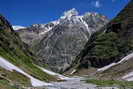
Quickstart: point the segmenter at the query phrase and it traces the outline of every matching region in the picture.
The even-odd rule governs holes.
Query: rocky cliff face
[[[62,17],[56,21],[52,22],[48,24],[42,24],[34,25],[26,29],[22,30],[21,30],[18,32],[23,41],[29,45],[32,45],[32,47],[34,51],[40,58],[41,64],[48,64],[51,69],[57,72],[57,71],[60,72],[64,71],[71,66],[72,62],[76,59],[75,58],[80,52],[83,48],[84,46],[91,36],[93,34],[103,27],[108,21],[108,20],[105,16],[95,13],[87,13],[84,15],[82,16],[77,14],[79,13],[74,9],[73,9],[64,13],[64,16],[60,16]]]
[[[86,67],[90,66],[97,67],[97,68],[105,66],[113,62],[117,62],[122,59],[121,58],[130,53],[133,51],[133,11],[133,1],[131,0],[127,6],[111,21],[103,28],[100,30],[106,30],[106,31],[99,34],[99,33],[96,34],[92,36],[91,40],[87,43],[84,49],[76,59],[77,59],[75,64],[79,66],[80,67]]]

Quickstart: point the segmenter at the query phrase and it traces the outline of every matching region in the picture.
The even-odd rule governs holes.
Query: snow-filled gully
[[[100,71],[104,71],[110,68],[123,62],[131,59],[132,57],[133,59],[133,53],[130,53],[130,54],[126,56],[120,61],[116,63],[113,63],[104,67],[98,69],[97,71],[99,72]]]
[[[24,75],[30,79],[31,81],[32,86],[36,87],[39,86],[44,86],[53,85],[49,83],[46,83],[35,78],[25,72],[16,66],[9,62],[5,59],[1,57],[0,58],[0,67],[1,67],[12,72],[13,71],[15,70],[16,71]]]
[[[113,63],[102,68],[100,68],[96,71],[99,71],[97,72],[104,71],[110,68],[123,62],[131,59],[132,57],[133,59],[133,53],[130,53],[130,54],[126,56],[120,61],[116,63]],[[133,81],[133,72],[131,72],[122,77],[123,80],[132,81]]]
[[[41,67],[37,66],[39,68],[44,72],[50,75],[55,76],[60,79],[63,80],[68,80],[72,78],[67,77],[62,75],[48,70]]]

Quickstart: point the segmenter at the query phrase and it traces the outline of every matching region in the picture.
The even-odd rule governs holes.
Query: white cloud
[[[97,0],[95,3],[95,7],[98,8],[102,7],[101,6],[101,4],[99,0]]]

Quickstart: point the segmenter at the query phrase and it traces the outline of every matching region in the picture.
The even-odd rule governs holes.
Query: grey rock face
[[[40,43],[35,47],[35,51],[37,55],[41,58],[42,63],[47,63],[52,70],[58,72],[62,72],[64,71],[71,66],[72,62],[76,59],[75,58],[80,52],[84,47],[86,43],[91,35],[92,34],[98,30],[109,21],[107,19],[103,19],[103,17],[98,14],[94,13],[92,14],[91,12],[89,15],[89,13],[84,16],[79,16],[78,17],[77,12],[75,16],[75,14],[70,14],[70,10],[69,12],[68,10],[69,15],[68,13],[67,16],[63,16],[60,20],[59,18],[59,24],[57,25],[51,30],[47,33],[44,35],[47,35],[46,38],[42,39]],[[72,13],[74,13],[75,11],[76,10],[72,9]]]
[[[43,58],[43,60],[45,60],[48,65],[55,71],[60,71],[58,70],[62,71],[61,70],[63,71],[70,66],[73,60],[75,59],[76,55],[78,55],[81,49],[83,49],[83,48],[89,37],[89,33],[84,29],[76,26],[72,26],[71,28],[66,26],[59,26],[61,25],[58,26],[48,33],[48,37],[47,38],[42,40],[41,43],[42,44],[37,45],[37,50],[36,52],[39,57]]]
[[[35,52],[40,58],[41,63],[43,64],[47,63],[52,70],[58,72],[62,72],[64,71],[71,66],[72,62],[76,59],[75,58],[80,52],[82,50],[89,39],[91,35],[97,31],[107,23],[108,21],[105,17],[99,14],[95,13],[86,13],[85,15],[81,16],[79,16],[77,11],[74,9],[64,13],[64,17],[63,15],[59,20],[52,22],[55,25],[49,25],[51,26],[49,31],[39,37],[39,36],[34,33],[34,36],[32,36],[32,33],[28,33],[29,34],[31,34],[31,39],[37,39],[36,44],[36,45],[33,46],[33,48]],[[42,30],[39,30],[40,31],[46,29],[46,24],[43,28],[42,26]],[[37,43],[38,39],[37,40],[38,37],[40,41],[38,42]],[[22,40],[23,39],[25,38],[21,36]],[[41,32],[37,33],[40,34],[41,34]],[[32,42],[28,42],[26,43],[30,43]],[[38,29],[36,29],[37,31],[38,31]],[[33,45],[33,44],[34,43],[30,44]],[[27,32],[25,33],[26,34],[27,34]],[[36,25],[35,27],[37,27]],[[22,35],[21,33],[20,35]],[[29,41],[31,41],[30,39]],[[29,38],[29,35],[28,36]]]

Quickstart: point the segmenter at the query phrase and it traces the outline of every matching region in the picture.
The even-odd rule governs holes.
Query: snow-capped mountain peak
[[[61,19],[67,18],[71,18],[73,16],[77,16],[78,15],[78,11],[74,8],[72,9],[71,9],[67,11],[64,12],[64,16],[61,16]]]
[[[82,15],[79,15],[77,10],[74,7],[73,9],[66,11],[65,11],[63,16],[62,16],[58,19],[45,24],[34,24],[26,28],[28,30],[24,30],[26,31],[22,30],[20,31],[19,29],[19,32],[24,35],[19,35],[23,37],[21,38],[25,38],[24,41],[25,43],[30,44],[33,42],[35,41],[33,40],[40,39],[41,39],[49,33],[47,32],[51,32],[49,31],[53,32],[57,27],[64,26],[71,28],[76,27],[80,27],[82,29],[86,29],[86,30],[88,33],[90,37],[94,32],[100,30],[95,28],[100,28],[109,21],[107,20],[109,19],[103,18],[103,16],[97,13],[92,13],[88,12]],[[22,31],[23,31],[24,32],[20,32]],[[26,39],[29,38],[31,39]]]

